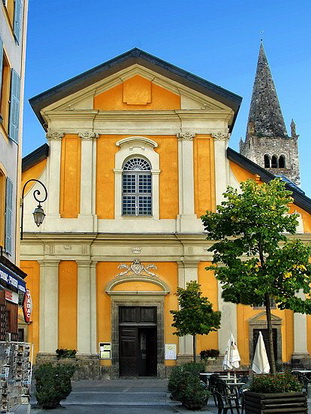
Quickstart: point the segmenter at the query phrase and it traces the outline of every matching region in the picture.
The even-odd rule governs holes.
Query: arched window
[[[272,168],[278,168],[277,158],[274,154],[272,157],[271,169]]]
[[[149,162],[142,158],[131,158],[123,165],[122,182],[122,214],[125,215],[137,216],[144,215],[152,215],[152,185],[151,166]]]
[[[283,155],[282,154],[279,158],[279,168],[286,168],[285,163],[285,156]]]
[[[264,156],[264,167],[266,168],[270,168],[270,156],[266,154]]]

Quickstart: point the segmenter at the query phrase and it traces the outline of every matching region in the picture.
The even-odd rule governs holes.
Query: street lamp
[[[48,194],[47,190],[44,184],[40,181],[36,179],[29,179],[24,185],[22,190],[21,211],[21,230],[20,237],[22,241],[23,239],[23,226],[24,204],[24,198],[25,188],[29,182],[36,182],[40,184],[43,188],[44,189],[44,193],[39,199],[38,197],[41,193],[39,189],[34,190],[33,195],[34,199],[39,203],[38,205],[33,212],[34,219],[35,223],[38,227],[43,223],[45,216],[44,210],[43,209],[41,205],[44,201],[46,201]]]

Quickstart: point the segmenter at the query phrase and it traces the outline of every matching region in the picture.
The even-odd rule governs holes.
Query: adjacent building
[[[27,0],[3,0],[0,5],[0,341],[9,340],[18,341],[18,303],[22,303],[25,292],[25,283],[24,279],[26,275],[19,267],[19,248],[20,232],[19,225],[20,203],[21,159],[22,133],[22,117],[25,63],[25,52],[27,17],[27,10],[28,4]],[[21,330],[19,339],[23,339],[22,334]]]
[[[25,196],[24,238],[21,249],[22,268],[28,275],[27,282],[33,297],[32,323],[28,327],[28,339],[34,343],[37,360],[54,359],[56,348],[76,349],[79,363],[84,364],[84,375],[90,377],[148,375],[166,376],[172,366],[186,360],[192,353],[192,338],[175,336],[170,310],[177,308],[177,286],[185,287],[188,281],[197,280],[215,308],[222,311],[222,326],[219,331],[198,338],[198,351],[217,347],[223,354],[231,332],[236,336],[243,365],[248,365],[253,352],[253,337],[266,328],[263,308],[255,308],[223,302],[219,285],[212,272],[205,269],[211,262],[212,258],[200,218],[207,210],[215,211],[228,185],[235,187],[248,178],[265,182],[275,178],[272,173],[227,146],[241,101],[239,96],[138,49],[134,49],[34,97],[30,102],[46,133],[48,142],[23,159],[23,183],[30,178],[40,179],[48,188],[49,196],[44,206],[47,216],[39,230],[30,218],[33,207],[31,193]],[[276,358],[287,363],[292,357],[307,358],[311,351],[310,318],[304,315],[295,315],[290,311],[273,309],[273,327],[276,340]],[[299,237],[309,241],[311,229],[311,200],[294,187],[291,210],[299,213]],[[40,189],[35,182],[32,190]]]

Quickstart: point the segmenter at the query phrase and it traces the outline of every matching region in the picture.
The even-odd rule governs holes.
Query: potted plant
[[[78,352],[74,349],[64,349],[60,348],[62,349],[56,349],[57,358],[59,359],[66,358],[75,358],[76,356],[76,352]]]
[[[261,414],[271,412],[267,410],[272,410],[277,408],[277,413],[308,413],[306,396],[302,392],[302,384],[293,375],[288,372],[280,372],[273,375],[271,374],[266,374],[254,375],[249,391],[244,392],[245,414],[256,413]]]
[[[189,363],[181,366],[177,366],[173,369],[169,379],[168,388],[173,399],[181,402],[183,406],[190,410],[200,410],[206,405],[210,394],[205,385],[199,380],[199,374],[202,369],[202,365],[195,363]]]
[[[205,365],[205,371],[207,371],[210,364],[210,361],[214,361],[218,357],[220,352],[219,351],[218,349],[208,349],[206,350],[202,350],[200,353],[200,357],[202,362],[203,361]]]

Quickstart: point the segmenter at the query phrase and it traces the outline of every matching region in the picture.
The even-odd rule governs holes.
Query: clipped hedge
[[[42,408],[54,408],[58,406],[61,400],[65,399],[69,395],[72,390],[71,379],[74,373],[74,367],[69,365],[63,365],[59,364],[55,366],[51,364],[43,364],[37,368],[35,372],[36,387],[36,391],[35,395],[38,403]]]

